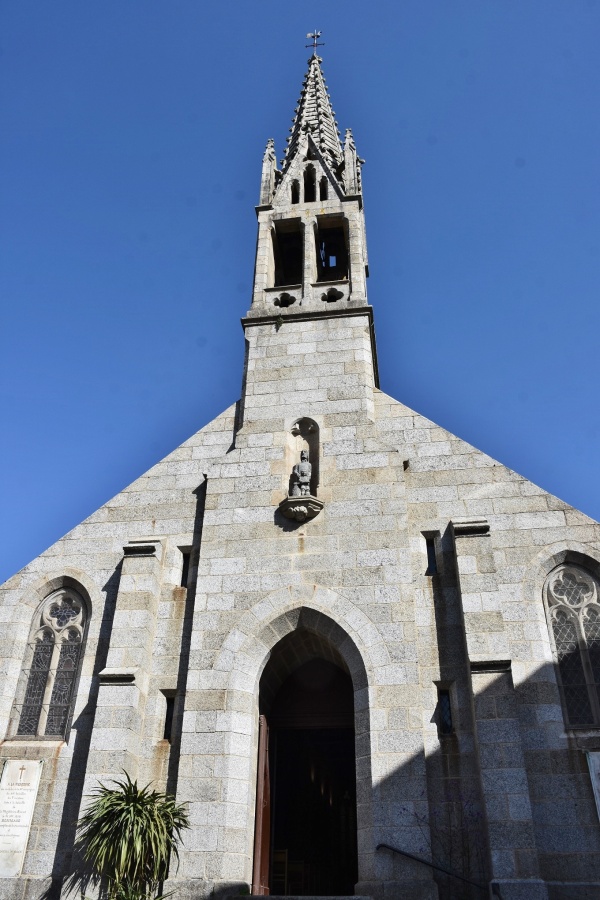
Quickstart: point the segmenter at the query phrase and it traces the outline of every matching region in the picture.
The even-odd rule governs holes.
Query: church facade
[[[498,897],[508,900],[589,900],[600,896],[599,760],[600,756],[600,525],[379,390],[373,312],[367,298],[368,263],[359,156],[350,130],[341,142],[318,56],[311,56],[281,168],[270,140],[263,159],[252,306],[243,320],[246,350],[241,399],[9,580],[0,593],[3,629],[0,721],[0,899],[25,900],[66,897],[77,821],[94,786],[126,773],[188,802],[192,826],[165,888],[182,900],[249,893],[262,895],[400,897],[404,900]]]

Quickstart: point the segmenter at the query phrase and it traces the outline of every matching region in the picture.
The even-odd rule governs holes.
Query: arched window
[[[300,188],[298,180],[293,180],[291,186],[291,203],[295,205],[299,203],[300,199]]]
[[[308,165],[304,171],[304,203],[313,202],[316,200],[316,172],[314,166]]]
[[[577,726],[590,725],[600,725],[600,595],[598,582],[592,574],[579,566],[570,563],[559,566],[551,572],[546,582],[545,592],[554,642],[563,702],[569,725]]]
[[[70,723],[74,698],[74,690],[81,660],[86,620],[86,608],[82,597],[72,588],[62,588],[49,595],[37,615],[30,643],[30,660],[25,693],[21,707],[17,731],[17,736],[65,737]]]
[[[328,179],[324,176],[320,179],[319,186],[319,198],[322,202],[328,199]]]

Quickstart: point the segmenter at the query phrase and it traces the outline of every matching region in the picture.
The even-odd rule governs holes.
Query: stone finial
[[[344,159],[344,171],[343,175],[344,187],[346,194],[351,195],[355,195],[361,192],[361,177],[360,168],[362,161],[358,158],[354,139],[351,130],[347,129],[345,134],[345,138],[343,151]]]
[[[263,158],[261,181],[260,200],[260,205],[269,205],[272,199],[275,187],[276,167],[276,156],[273,138],[270,138],[267,143]]]

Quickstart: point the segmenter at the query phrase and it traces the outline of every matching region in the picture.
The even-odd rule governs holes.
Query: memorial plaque
[[[11,878],[20,876],[23,863],[41,775],[42,761],[9,759],[5,762],[0,783],[0,878]]]

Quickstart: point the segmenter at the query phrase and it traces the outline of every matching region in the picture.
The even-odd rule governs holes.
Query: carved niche
[[[286,448],[287,469],[290,473],[287,497],[279,505],[279,510],[287,518],[302,522],[316,517],[323,507],[323,503],[317,499],[319,480],[319,454],[320,450],[319,427],[315,421],[305,416],[295,421],[289,433]]]

